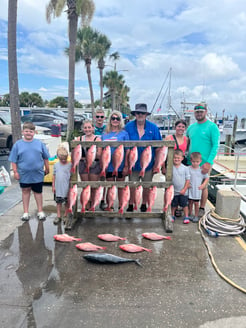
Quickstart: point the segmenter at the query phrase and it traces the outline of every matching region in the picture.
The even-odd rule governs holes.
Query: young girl
[[[62,203],[65,203],[65,216],[68,208],[68,197],[70,177],[71,173],[70,173],[72,165],[71,162],[68,162],[68,152],[66,148],[64,147],[60,147],[57,151],[57,156],[59,160],[58,162],[54,164],[53,171],[52,190],[54,194],[54,198],[56,202],[57,206],[57,216],[52,223],[57,224],[61,221],[61,215]]]
[[[92,164],[89,170],[89,173],[86,172],[86,153],[88,149],[88,148],[83,147],[82,150],[82,156],[79,165],[79,174],[82,182],[83,181],[98,181],[101,170],[99,159],[100,159],[102,150],[101,148],[97,147],[96,158],[94,162]],[[83,124],[83,129],[84,135],[80,137],[79,137],[75,140],[86,141],[101,141],[100,137],[95,135],[94,132],[94,127],[92,121],[88,120],[86,120]],[[91,202],[93,202],[95,193],[95,188],[91,188]],[[89,208],[91,204],[88,201],[87,207]]]

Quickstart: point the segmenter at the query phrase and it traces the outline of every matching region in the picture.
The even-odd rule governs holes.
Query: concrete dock
[[[48,216],[45,222],[39,222],[36,217],[36,206],[32,195],[30,207],[31,220],[25,224],[19,219],[22,214],[21,194],[16,182],[0,196],[0,205],[2,209],[4,193],[14,203],[0,215],[0,254],[1,258],[0,279],[1,300],[0,305],[0,327],[31,328],[57,327],[110,328],[117,327],[126,328],[147,327],[160,328],[164,327],[215,328],[225,327],[246,328],[246,294],[229,284],[217,274],[212,264],[197,224],[184,225],[181,218],[176,220],[173,233],[167,234],[160,219],[155,218],[151,219],[133,218],[134,219],[98,217],[81,219],[69,235],[82,238],[82,242],[90,242],[107,247],[106,252],[123,257],[140,260],[142,268],[133,263],[117,265],[105,265],[89,263],[82,256],[88,253],[76,250],[76,242],[68,243],[54,242],[53,235],[64,232],[63,224],[56,226],[52,223],[57,213],[50,184],[44,187],[44,209]],[[242,238],[227,237],[211,238],[205,234],[205,239],[208,244],[220,271],[239,286],[246,288],[245,274],[246,270],[246,245]],[[119,249],[121,243],[134,243],[153,250],[152,252],[126,253]],[[98,239],[97,235],[102,233],[112,233],[128,239],[126,241],[114,242],[104,242]],[[142,237],[143,232],[154,232],[164,235],[170,235],[173,240],[151,241]],[[159,191],[154,211],[161,211],[163,191]]]

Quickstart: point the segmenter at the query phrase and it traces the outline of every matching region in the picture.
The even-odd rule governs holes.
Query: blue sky
[[[224,108],[226,114],[244,116],[246,105],[246,47],[246,13],[244,0],[206,0],[202,2],[198,0],[168,0],[130,0],[95,0],[96,11],[91,26],[106,34],[112,43],[111,53],[115,51],[119,52],[121,58],[117,62],[117,68],[124,76],[126,83],[130,88],[130,104],[133,109],[137,102],[145,102],[151,110],[165,78],[170,68],[172,68],[171,93],[171,101],[174,108],[179,111],[181,101],[196,102],[205,100],[212,112],[221,115]],[[67,20],[65,12],[60,18],[53,19],[50,25],[46,22],[45,8],[48,1],[38,0],[18,0],[18,28],[17,37],[18,59],[19,87],[20,91],[37,92],[45,99],[51,99],[57,96],[67,96],[68,80],[68,60],[64,53],[64,48],[68,46],[67,29]],[[7,30],[8,0],[1,0],[0,25],[0,95],[8,93]],[[76,65],[76,85],[75,98],[82,102],[89,103],[89,92],[86,73],[83,62]],[[99,75],[95,62],[92,68],[95,98],[99,98]],[[162,102],[162,111],[166,111],[167,99]],[[115,64],[108,59],[107,65]],[[161,103],[157,102],[156,109]]]

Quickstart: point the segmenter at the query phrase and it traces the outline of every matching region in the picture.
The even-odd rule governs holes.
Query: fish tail
[[[152,211],[151,207],[148,207],[146,211],[147,212],[151,212]]]
[[[141,267],[143,267],[142,264],[141,264],[139,259],[137,259],[136,258],[135,263]]]
[[[139,177],[144,177],[145,171],[142,169],[139,174]]]
[[[112,176],[114,176],[118,177],[118,171],[116,170],[114,170],[112,174]]]
[[[102,172],[101,170],[100,177],[106,177],[106,174],[104,169]]]
[[[129,169],[128,174],[131,175],[132,173],[132,169]]]
[[[94,212],[95,212],[95,207],[92,207],[88,210]]]
[[[69,208],[67,211],[68,213],[72,213],[72,209]]]
[[[138,209],[136,204],[133,209],[133,210],[137,210]]]
[[[85,213],[85,207],[82,207],[81,212],[81,213]]]
[[[89,167],[90,166],[86,167],[86,173],[89,173]]]
[[[75,167],[72,167],[71,169],[71,173],[75,173]]]
[[[119,213],[122,214],[123,214],[123,210],[122,206],[119,210]]]

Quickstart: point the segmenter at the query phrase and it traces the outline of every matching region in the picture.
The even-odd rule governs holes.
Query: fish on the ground
[[[130,197],[130,189],[128,185],[124,187],[122,191],[122,203],[120,208],[119,211],[120,214],[123,214],[124,209],[127,205],[129,201]]]
[[[138,208],[138,207],[142,201],[143,188],[142,185],[139,185],[139,186],[135,188],[134,195],[134,210],[137,210]]]
[[[102,151],[101,160],[100,160],[102,171],[101,169],[100,177],[104,177],[105,179],[106,175],[106,171],[110,162],[111,158],[111,148],[110,146],[106,146]]]
[[[85,212],[86,206],[88,203],[90,199],[91,195],[91,189],[90,185],[89,185],[84,188],[83,189],[80,196],[80,202],[82,206],[81,211],[83,213]]]
[[[95,191],[94,198],[91,208],[88,210],[94,212],[97,205],[99,205],[99,204],[101,201],[103,196],[103,192],[104,188],[101,186],[99,186]]]
[[[116,185],[114,185],[110,187],[107,192],[107,208],[106,206],[105,211],[113,211],[114,204],[116,197],[117,193],[117,189]]]
[[[112,175],[117,177],[118,175],[118,170],[124,158],[124,147],[125,146],[121,145],[117,147],[113,153],[112,158],[112,162],[114,169]]]
[[[93,145],[87,150],[86,155],[86,172],[89,173],[89,170],[96,157],[96,152],[97,150],[96,145]]]
[[[132,174],[132,170],[136,163],[138,158],[138,150],[136,146],[135,146],[130,150],[128,159],[129,165],[129,170],[128,174],[130,175]]]
[[[160,168],[162,167],[166,160],[168,152],[168,147],[164,146],[162,146],[162,147],[158,149],[156,153],[154,166],[155,170],[155,171],[153,172],[158,173],[160,172]]]
[[[77,238],[64,233],[65,234],[57,234],[53,236],[56,241],[65,242],[80,241],[82,241],[82,238]]]
[[[107,248],[105,247],[99,246],[89,242],[85,242],[87,243],[80,243],[75,245],[77,249],[81,250],[82,251],[93,251],[102,250],[100,249],[104,250]]]
[[[152,157],[152,150],[151,146],[147,146],[142,153],[140,158],[140,162],[141,170],[139,174],[139,177],[144,177],[145,173],[145,171],[151,161]]]
[[[150,188],[148,196],[148,205],[147,212],[151,212],[157,196],[157,188],[156,186],[152,186],[154,187]]]
[[[72,208],[75,204],[77,200],[77,196],[78,192],[77,184],[74,184],[72,188],[69,189],[68,200],[68,207],[67,211],[68,213],[72,213]]]
[[[166,212],[167,212],[169,204],[170,206],[172,201],[172,200],[174,196],[174,187],[175,186],[171,185],[165,190],[164,197],[164,206],[163,211]]]
[[[142,233],[142,236],[147,239],[155,241],[156,240],[161,240],[165,239],[167,240],[171,240],[171,237],[169,236],[160,235],[156,233],[152,232],[145,232],[147,233]]]
[[[130,252],[132,253],[145,251],[150,252],[152,252],[152,250],[147,248],[142,247],[138,245],[132,244],[122,244],[124,245],[120,245],[119,248],[126,252]]]
[[[116,241],[121,240],[125,240],[127,239],[116,235],[110,234],[99,234],[97,237],[102,240],[107,241]]]
[[[140,266],[142,266],[139,260],[140,259],[133,259],[125,258],[113,255],[114,254],[104,253],[92,253],[90,254],[84,255],[83,258],[84,258],[88,261],[96,263],[105,264],[120,264],[130,262],[134,262]]]
[[[75,173],[76,166],[78,165],[82,155],[82,151],[81,144],[78,144],[72,151],[71,157],[72,163],[71,172],[74,173]]]

